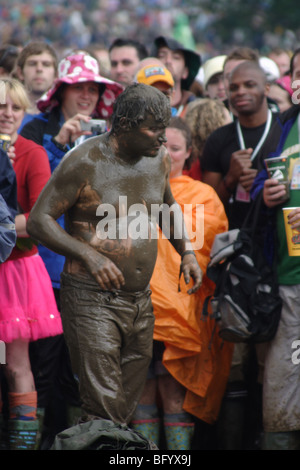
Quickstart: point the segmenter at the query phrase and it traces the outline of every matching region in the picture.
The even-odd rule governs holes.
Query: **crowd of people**
[[[129,442],[161,449],[176,450],[300,449],[297,390],[299,372],[292,360],[292,343],[300,337],[298,259],[288,255],[282,208],[293,208],[288,219],[293,229],[300,231],[299,178],[299,106],[296,86],[300,76],[300,51],[273,50],[267,58],[249,47],[240,47],[203,61],[198,53],[169,36],[158,35],[150,45],[131,38],[117,38],[107,47],[88,44],[74,49],[61,58],[47,40],[34,40],[21,47],[6,43],[0,49],[0,134],[8,136],[10,145],[1,150],[0,202],[11,218],[9,238],[1,240],[1,276],[0,339],[6,346],[6,363],[0,366],[0,449],[59,449],[66,436],[73,447],[72,432],[77,425],[84,434],[94,421],[123,427]],[[205,275],[215,235],[241,226],[259,192],[263,192],[268,250],[276,255],[276,269],[283,304],[279,328],[273,341],[257,345],[223,342],[214,331],[216,324],[210,316],[204,322],[201,314],[205,300],[214,293],[214,283]],[[286,187],[268,176],[264,159],[285,155],[294,181],[286,198]],[[100,449],[103,427],[93,429]],[[153,220],[151,210],[155,205],[163,209]]]

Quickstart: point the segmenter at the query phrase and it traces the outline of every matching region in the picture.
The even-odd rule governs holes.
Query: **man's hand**
[[[251,189],[254,181],[257,174],[257,170],[255,169],[250,168],[248,169],[249,168],[245,169],[240,177],[239,181],[241,185],[242,185],[246,192],[250,192]]]
[[[294,208],[288,215],[288,222],[291,226],[292,229],[298,229],[296,230],[300,231],[300,208]]]
[[[188,285],[192,277],[193,281],[194,279],[194,284],[192,288],[188,290],[188,294],[192,294],[196,292],[200,287],[202,283],[202,279],[203,275],[202,271],[196,259],[196,256],[192,253],[186,253],[182,258],[180,268],[179,281],[183,273],[185,283]],[[178,286],[178,291],[180,291],[180,286]]]
[[[228,173],[231,177],[237,181],[238,181],[244,170],[251,168],[252,164],[251,159],[251,155],[253,151],[252,148],[248,148],[250,149],[239,150],[235,152],[232,153],[230,161],[230,165]]]
[[[15,147],[12,145],[10,145],[8,149],[7,154],[13,166],[15,159],[16,155],[15,151]]]
[[[122,273],[112,261],[92,248],[89,248],[82,259],[82,261],[88,271],[95,279],[99,285],[102,290],[108,291],[115,290],[115,289],[120,290],[125,283],[125,281]]]
[[[271,178],[264,181],[263,198],[265,203],[267,207],[271,208],[276,206],[281,203],[286,195],[286,190],[284,185],[279,183],[279,181]]]

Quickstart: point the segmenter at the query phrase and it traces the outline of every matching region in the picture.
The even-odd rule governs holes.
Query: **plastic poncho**
[[[203,231],[203,247],[197,242],[196,256],[204,275],[202,285],[196,294],[189,295],[182,279],[181,284],[181,292],[178,292],[179,273],[181,258],[168,240],[161,233],[158,242],[158,256],[150,285],[155,318],[154,339],[165,343],[165,349],[163,357],[163,364],[172,376],[186,388],[186,394],[183,408],[189,413],[210,424],[216,421],[226,386],[231,364],[233,345],[229,343],[225,343],[219,338],[217,330],[213,335],[215,323],[211,318],[203,320],[202,311],[204,300],[214,292],[214,284],[206,275],[206,268],[210,259],[210,251],[215,235],[228,230],[228,224],[223,205],[212,187],[184,175],[170,180],[171,188],[175,199],[184,213],[187,229],[192,240],[196,228]],[[204,214],[197,208],[197,204],[204,204]],[[192,204],[193,211],[185,210],[187,204]]]

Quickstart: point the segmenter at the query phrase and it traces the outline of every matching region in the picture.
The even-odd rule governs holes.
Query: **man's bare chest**
[[[152,205],[159,205],[163,203],[165,187],[165,171],[161,162],[152,162],[147,165],[128,168],[121,168],[117,165],[108,168],[103,164],[96,169],[89,180],[80,191],[76,202],[71,211],[74,218],[78,220],[97,220],[97,214],[108,212],[113,208],[116,217],[122,216],[131,208],[137,205],[142,205],[150,212]]]

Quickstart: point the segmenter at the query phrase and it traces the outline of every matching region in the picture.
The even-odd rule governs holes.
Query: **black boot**
[[[247,390],[241,387],[231,387],[231,389],[227,391],[224,397],[216,426],[217,440],[217,450],[242,450],[244,443],[244,433],[246,413],[247,395]]]

